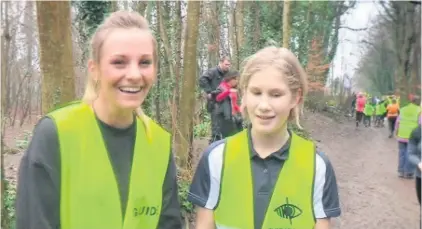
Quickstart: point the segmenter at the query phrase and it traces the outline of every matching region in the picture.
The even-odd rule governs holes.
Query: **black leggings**
[[[397,117],[389,117],[388,120],[390,133],[394,133],[395,124]]]
[[[363,121],[364,125],[369,126],[371,126],[371,116],[367,115],[364,115],[364,117]]]
[[[362,119],[364,115],[363,113],[364,112],[356,111],[356,125],[357,127],[359,123],[362,122]]]

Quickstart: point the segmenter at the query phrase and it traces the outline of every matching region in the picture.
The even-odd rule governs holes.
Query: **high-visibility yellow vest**
[[[315,146],[312,142],[302,138],[293,133],[289,152],[289,156],[282,168],[279,175],[263,222],[262,229],[282,228],[297,229],[313,229],[315,222],[315,218],[313,208],[313,187],[315,172],[315,159],[316,157]],[[215,222],[218,229],[250,229],[254,228],[254,210],[253,181],[250,158],[247,130],[245,130],[227,139],[224,155],[223,172],[221,183],[220,198],[217,208],[214,212]]]
[[[397,136],[404,139],[409,139],[410,136],[412,131],[418,126],[418,121],[421,110],[421,108],[413,103],[410,103],[404,107],[400,109],[400,113],[399,118],[400,118],[399,122],[399,126]]]
[[[374,112],[374,106],[373,108],[372,104],[368,103],[366,103],[364,108],[364,112],[363,113],[367,116],[372,116]]]
[[[137,118],[137,126],[136,139],[130,176],[127,207],[124,219],[122,215],[120,198],[118,186],[102,135],[95,116],[90,106],[84,103],[76,103],[51,112],[47,115],[53,119],[57,127],[61,157],[61,178],[60,219],[61,229],[152,229],[157,227],[160,215],[162,202],[162,188],[166,173],[170,156],[170,135],[160,127],[148,118],[144,119],[148,124]]]
[[[385,106],[385,102],[381,102],[383,103],[380,102],[379,104],[376,105],[376,115],[382,115],[387,111]]]

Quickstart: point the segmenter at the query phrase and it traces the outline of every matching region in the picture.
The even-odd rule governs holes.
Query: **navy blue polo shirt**
[[[288,160],[291,139],[280,149],[265,158],[260,157],[253,148],[251,139],[249,139],[251,165],[252,167],[253,181],[255,229],[261,228],[270,199],[279,174],[285,161]],[[215,210],[220,197],[220,184],[222,175],[223,161],[223,154],[226,141],[223,139],[212,144],[206,149],[199,163],[190,188],[188,199],[195,205],[211,210]],[[316,219],[337,217],[341,215],[336,177],[332,166],[328,158],[321,152],[317,151],[316,160],[316,166],[314,182],[313,202],[314,212]]]

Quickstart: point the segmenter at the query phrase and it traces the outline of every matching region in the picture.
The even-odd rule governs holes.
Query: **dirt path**
[[[308,113],[304,123],[305,128],[310,131],[313,138],[319,141],[317,144],[320,149],[328,155],[335,169],[340,191],[342,215],[339,219],[335,221],[336,228],[357,229],[418,229],[419,217],[419,207],[415,193],[414,180],[406,180],[398,178],[396,173],[398,156],[397,151],[397,141],[387,138],[387,129],[361,128],[356,131],[353,122],[339,124],[322,115]]]

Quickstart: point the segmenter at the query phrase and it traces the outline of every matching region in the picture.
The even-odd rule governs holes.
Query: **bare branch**
[[[358,32],[359,31],[365,31],[369,28],[368,27],[364,28],[351,28],[347,26],[340,26],[339,29],[345,29]]]
[[[384,10],[384,11],[388,16],[391,20],[395,21],[396,19],[395,15],[394,17],[390,10],[388,6],[385,4],[389,4],[383,1],[381,1],[379,2],[382,7]]]
[[[349,10],[354,8],[356,5],[356,1],[347,2],[350,4],[348,5],[347,6],[343,0],[343,2],[339,1],[338,4],[339,2],[339,9],[338,13],[339,12],[338,16],[340,16],[346,14]]]
[[[375,50],[378,50],[383,47],[379,47],[381,46],[375,44],[363,39],[364,40],[360,40],[360,42],[369,45],[367,46],[371,46],[371,48]],[[389,52],[394,55],[396,55],[397,54],[395,50],[388,48],[389,49],[385,49],[385,51]]]

